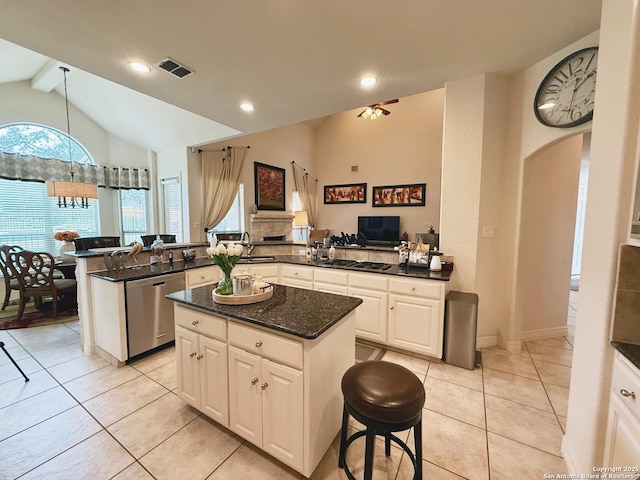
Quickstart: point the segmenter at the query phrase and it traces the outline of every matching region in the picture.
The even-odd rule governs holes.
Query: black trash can
[[[476,365],[476,345],[477,323],[478,295],[474,293],[451,291],[446,294],[445,305],[444,346],[443,359],[445,363],[473,370]]]

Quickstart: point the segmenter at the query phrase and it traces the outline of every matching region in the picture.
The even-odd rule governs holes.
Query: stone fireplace
[[[250,219],[250,230],[251,240],[255,242],[264,241],[265,237],[271,237],[284,236],[285,241],[293,241],[292,226],[294,215],[285,212],[279,213],[261,213],[251,214]]]

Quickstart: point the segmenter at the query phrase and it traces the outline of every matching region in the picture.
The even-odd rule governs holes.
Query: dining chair
[[[176,243],[176,235],[170,234],[155,234],[151,235],[141,235],[142,242],[144,247],[150,247],[158,235],[164,243]]]
[[[16,321],[20,321],[24,312],[26,303],[30,297],[38,298],[47,297],[52,297],[52,304],[53,318],[57,318],[57,311],[59,296],[77,291],[77,283],[75,279],[62,279],[54,278],[54,259],[52,255],[46,252],[34,252],[26,250],[10,253],[7,263],[18,281],[20,292],[20,303]]]
[[[5,286],[5,295],[2,307],[0,310],[5,310],[9,302],[12,290],[20,291],[20,289],[18,281],[13,273],[9,268],[8,263],[10,254],[24,250],[20,247],[15,245],[0,245],[0,271],[3,277]]]

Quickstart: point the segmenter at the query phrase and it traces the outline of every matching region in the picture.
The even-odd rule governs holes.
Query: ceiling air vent
[[[159,67],[176,76],[180,78],[183,78],[193,73],[193,71],[173,60],[169,58],[164,59],[166,60],[161,61],[158,65]]]

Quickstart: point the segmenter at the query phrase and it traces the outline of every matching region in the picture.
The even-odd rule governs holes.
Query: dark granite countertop
[[[208,243],[183,243],[169,244],[165,244],[165,250],[183,250],[203,246],[208,246]],[[104,252],[100,251],[100,252],[88,250],[81,251],[65,252],[65,254],[74,257],[79,258],[102,257]],[[125,249],[125,253],[131,247],[127,246],[122,246],[120,247],[113,247],[113,250]],[[143,250],[148,252],[151,251],[151,247],[144,247]]]
[[[246,305],[230,305],[214,303],[212,296],[212,292],[217,285],[209,285],[168,294],[166,297],[179,303],[208,311],[306,339],[315,339],[363,302],[360,298],[344,296],[285,286],[275,284],[273,296],[269,299],[258,303]]]
[[[357,272],[390,275],[444,281],[449,281],[452,272],[432,272],[425,267],[405,266],[394,264],[387,270],[364,270],[356,268],[339,267],[316,261],[307,261],[305,257],[293,255],[278,255],[274,256],[260,256],[256,258],[273,258],[273,260],[264,261],[241,259],[237,265],[257,265],[269,263],[281,263],[319,267]],[[170,273],[181,272],[188,270],[212,265],[209,259],[204,257],[200,257],[191,262],[175,261],[172,266],[167,263],[148,265],[144,265],[137,269],[127,268],[116,273],[110,273],[103,271],[89,273],[89,275],[109,281],[116,282],[136,280]]]
[[[634,365],[640,370],[640,345],[622,342],[614,341],[610,341],[611,345],[617,350]]]

